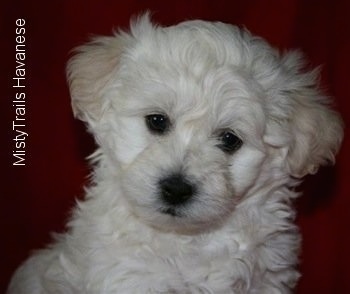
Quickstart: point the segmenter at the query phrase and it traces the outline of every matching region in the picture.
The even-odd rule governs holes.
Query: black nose
[[[181,175],[173,175],[164,179],[159,182],[161,196],[163,200],[168,204],[173,205],[178,205],[183,204],[193,197],[194,192],[194,186]]]

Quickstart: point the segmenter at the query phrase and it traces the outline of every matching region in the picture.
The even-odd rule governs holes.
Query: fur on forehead
[[[132,22],[131,29],[131,34],[137,41],[134,47],[130,49],[128,53],[136,62],[141,61],[148,66],[154,65],[155,61],[166,66],[161,70],[169,70],[174,73],[184,68],[191,68],[191,74],[201,79],[206,67],[215,68],[219,68],[225,65],[238,66],[247,65],[247,61],[250,60],[250,49],[246,47],[244,39],[249,38],[249,33],[241,30],[239,28],[221,23],[211,23],[197,20],[184,22],[174,26],[166,27],[160,27],[155,25],[150,22],[148,15],[145,15]],[[153,58],[157,55],[157,59]]]
[[[275,154],[284,159],[286,172],[296,177],[301,177],[309,173],[315,173],[319,166],[334,161],[334,156],[338,149],[343,135],[341,119],[329,106],[329,100],[317,88],[317,71],[305,72],[303,60],[298,52],[289,52],[282,55],[260,38],[251,35],[248,31],[228,24],[200,21],[187,21],[174,26],[162,27],[152,24],[148,13],[132,21],[130,32],[117,32],[113,37],[99,37],[89,43],[78,48],[77,53],[70,61],[67,68],[74,113],[87,123],[94,134],[107,132],[110,118],[122,112],[128,103],[133,103],[130,97],[139,97],[133,102],[146,108],[148,100],[150,108],[168,103],[168,109],[176,110],[175,106],[190,109],[193,116],[198,115],[205,109],[214,109],[215,121],[223,125],[235,121],[251,127],[247,134],[256,141],[263,136],[261,142],[273,149]],[[166,99],[173,95],[177,99]]]

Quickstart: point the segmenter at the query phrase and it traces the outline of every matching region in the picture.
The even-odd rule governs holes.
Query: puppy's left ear
[[[288,89],[288,97],[293,100],[289,121],[289,126],[292,137],[287,153],[286,163],[288,171],[294,177],[300,178],[308,174],[312,174],[316,173],[319,167],[326,164],[334,163],[336,154],[340,146],[343,136],[343,124],[339,114],[332,110],[329,105],[327,98],[318,93],[313,84],[312,86],[293,89]]]
[[[75,50],[75,55],[69,61],[67,67],[67,74],[72,100],[72,106],[74,114],[77,118],[89,123],[90,126],[94,126],[100,119],[105,108],[107,108],[107,102],[103,98],[106,84],[114,75],[118,67],[120,56],[125,45],[126,38],[120,35],[116,35],[112,37],[99,37],[87,44],[79,47]]]

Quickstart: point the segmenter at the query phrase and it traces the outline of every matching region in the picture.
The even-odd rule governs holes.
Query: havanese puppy
[[[321,165],[332,163],[342,140],[342,123],[337,113],[330,109],[328,100],[317,88],[317,71],[305,72],[301,55],[295,51],[281,54],[260,38],[234,26],[217,22],[189,21],[168,27],[154,25],[147,14],[131,22],[130,32],[119,31],[112,37],[99,37],[78,49],[68,65],[68,76],[74,113],[87,124],[100,148],[91,156],[94,168],[92,185],[86,190],[86,200],[78,202],[64,234],[59,235],[51,246],[32,255],[15,273],[7,293],[28,294],[203,293],[225,294],[232,293],[290,293],[298,280],[297,266],[300,237],[294,219],[293,201],[299,194],[293,190],[303,176],[315,173]]]

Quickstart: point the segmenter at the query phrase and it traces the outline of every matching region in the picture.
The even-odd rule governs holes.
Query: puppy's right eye
[[[169,118],[165,115],[161,114],[150,114],[152,115],[147,115],[145,118],[146,124],[148,128],[152,133],[156,134],[161,135],[168,131],[170,124]]]

